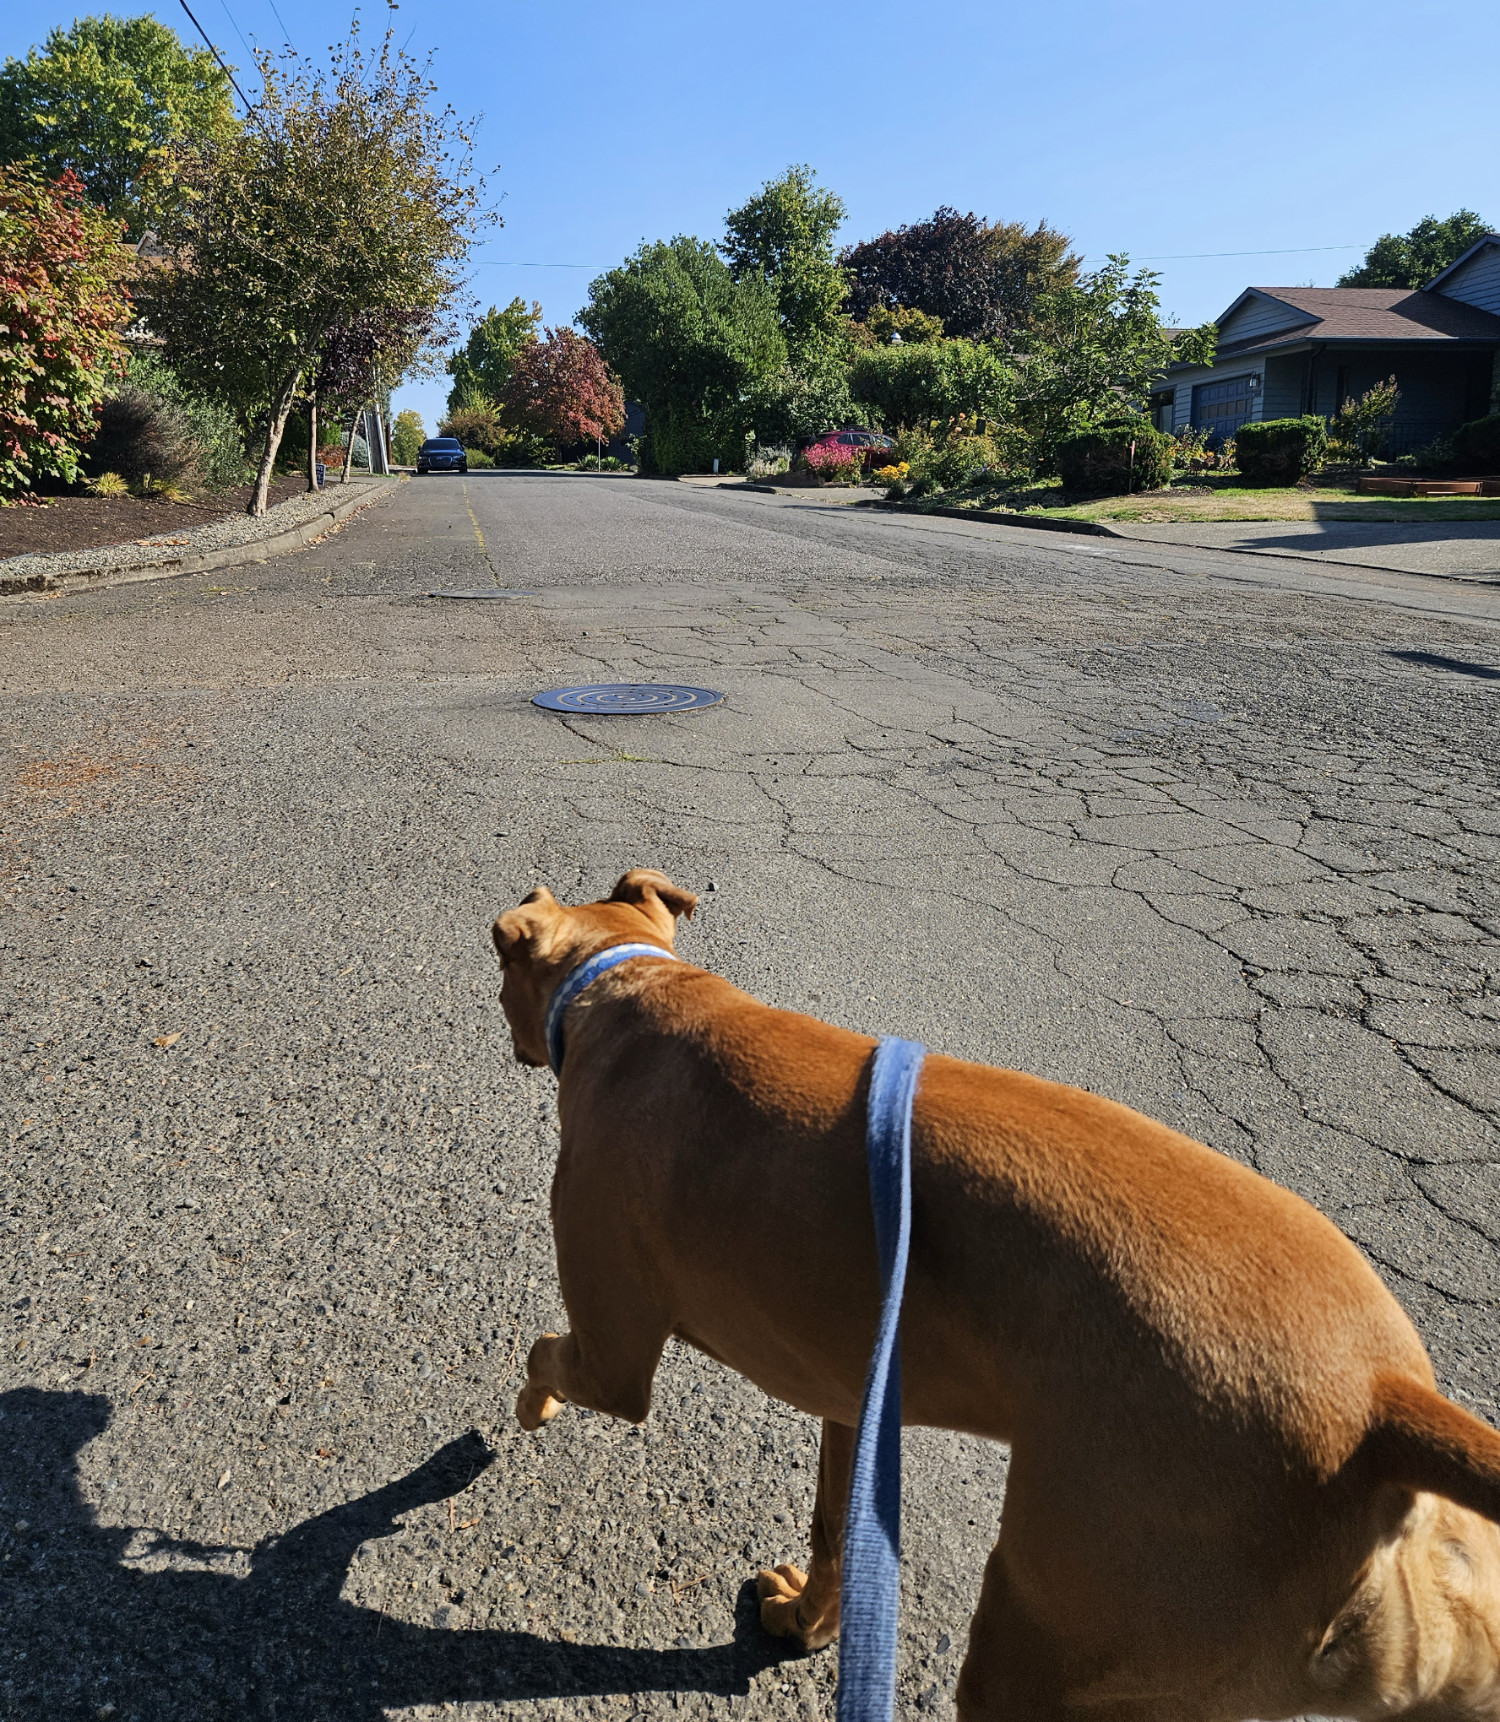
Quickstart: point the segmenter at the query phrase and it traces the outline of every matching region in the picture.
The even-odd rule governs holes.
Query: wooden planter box
[[[1500,496],[1500,477],[1492,477],[1461,479],[1425,479],[1376,476],[1366,476],[1359,479],[1358,488],[1361,493],[1400,496],[1467,495],[1482,496]]]

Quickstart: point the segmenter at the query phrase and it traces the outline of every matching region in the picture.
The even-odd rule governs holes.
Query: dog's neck
[[[556,986],[545,1015],[545,1038],[550,1066],[560,1079],[564,1050],[563,1024],[569,1005],[598,978],[621,963],[641,957],[680,961],[672,951],[652,944],[631,941],[607,947],[572,968]]]

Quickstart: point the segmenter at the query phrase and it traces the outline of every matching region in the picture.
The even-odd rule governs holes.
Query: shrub
[[[1175,446],[1173,439],[1144,420],[1120,420],[1099,425],[1060,439],[1055,457],[1058,472],[1067,490],[1110,494],[1159,489],[1170,484]]]
[[[826,483],[855,485],[859,483],[863,474],[863,449],[839,444],[820,444],[809,448],[803,457],[805,466]]]
[[[460,407],[438,423],[438,436],[457,438],[466,448],[475,449],[493,455],[497,453],[506,435],[495,405],[488,403],[475,403]]]
[[[753,479],[762,479],[786,473],[791,466],[791,452],[789,448],[777,445],[759,446],[746,465],[746,476]]]
[[[78,479],[80,449],[94,429],[96,409],[121,369],[120,329],[130,320],[130,304],[122,283],[121,227],[88,201],[81,181],[69,170],[51,184],[36,178],[23,163],[0,166],[0,384],[0,495],[32,489],[40,478]]]
[[[194,444],[194,464],[197,480],[208,489],[225,489],[245,482],[250,475],[243,440],[235,415],[226,404],[189,391],[166,362],[149,353],[135,353],[128,362],[127,384],[160,400],[182,416]]]
[[[1291,485],[1317,468],[1321,463],[1327,444],[1327,425],[1318,415],[1302,416],[1241,425],[1236,438],[1237,461],[1243,483],[1260,486]]]
[[[546,439],[524,429],[503,429],[493,451],[496,463],[500,466],[530,468],[550,464],[556,455]]]
[[[493,468],[497,463],[488,453],[479,449],[466,447],[464,451],[467,463],[470,467],[483,468]]]
[[[1452,437],[1453,460],[1462,473],[1473,475],[1486,475],[1500,472],[1500,412],[1461,425]]]
[[[197,473],[197,446],[185,414],[174,404],[130,383],[104,401],[97,432],[85,455],[90,474],[117,473],[133,491],[141,489],[149,478],[175,484]]]
[[[1385,382],[1376,384],[1358,399],[1346,398],[1329,426],[1329,450],[1349,461],[1363,466],[1383,454],[1389,442],[1391,417],[1400,398],[1395,375]]]
[[[106,471],[94,478],[86,478],[84,482],[87,490],[96,497],[109,498],[130,495],[130,488],[124,479],[117,473]]]
[[[910,473],[909,462],[897,461],[875,470],[873,477],[885,486],[887,497],[893,500],[899,499],[906,494],[907,483]]]

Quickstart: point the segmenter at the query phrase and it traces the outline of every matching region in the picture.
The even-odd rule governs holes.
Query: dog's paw
[[[836,1636],[836,1629],[826,1629],[821,1622],[807,1623],[800,1601],[808,1580],[806,1574],[792,1564],[780,1564],[773,1570],[762,1570],[757,1577],[761,1624],[765,1630],[774,1636],[792,1639],[811,1651],[821,1648]]]
[[[523,1430],[534,1431],[557,1414],[565,1402],[553,1396],[544,1389],[529,1384],[519,1395],[516,1404],[516,1417]]]

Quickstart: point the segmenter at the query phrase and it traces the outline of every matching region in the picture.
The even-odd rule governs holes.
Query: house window
[[[1255,395],[1260,385],[1259,375],[1247,374],[1242,376],[1196,385],[1193,391],[1192,421],[1195,427],[1208,432],[1210,442],[1216,444],[1234,435],[1241,426],[1253,417]]]
[[[1150,398],[1151,416],[1152,422],[1158,430],[1171,434],[1175,431],[1175,390],[1169,389],[1153,393]]]

